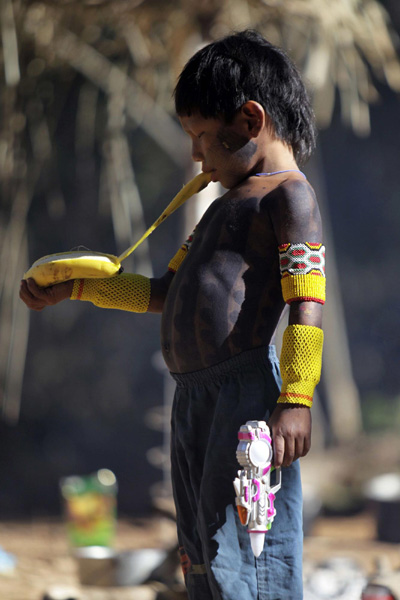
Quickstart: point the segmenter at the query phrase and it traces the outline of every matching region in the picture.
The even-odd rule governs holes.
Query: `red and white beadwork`
[[[325,289],[326,285],[325,274],[325,247],[320,243],[290,243],[279,245],[281,280],[282,292],[285,302],[289,304],[295,301],[313,301],[323,304],[325,301]]]
[[[302,275],[307,274],[313,271],[319,271],[321,275],[325,276],[325,247],[320,243],[290,243],[279,245],[280,261],[280,269],[282,277],[286,273],[293,275]]]

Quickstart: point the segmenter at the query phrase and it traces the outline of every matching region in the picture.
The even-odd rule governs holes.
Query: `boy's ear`
[[[248,133],[253,137],[258,137],[258,136],[269,120],[269,118],[266,113],[262,105],[255,101],[250,100],[243,104],[240,110],[242,118],[244,118],[248,129]]]

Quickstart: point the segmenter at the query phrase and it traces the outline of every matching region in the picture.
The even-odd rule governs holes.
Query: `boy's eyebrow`
[[[181,124],[182,128],[185,133],[189,135],[193,135],[195,136],[198,134],[195,134],[193,130],[189,128],[183,126],[182,122]]]

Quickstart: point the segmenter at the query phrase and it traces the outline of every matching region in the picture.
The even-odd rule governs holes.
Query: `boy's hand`
[[[38,286],[32,278],[21,281],[20,292],[19,294],[24,303],[32,310],[40,311],[47,306],[55,305],[63,300],[70,298],[73,287],[73,280],[57,284],[44,288]]]
[[[309,408],[303,405],[283,404],[278,404],[272,414],[268,422],[272,435],[274,454],[274,466],[278,467],[282,466],[287,467],[295,460],[306,455],[310,449],[311,443],[311,412]]]

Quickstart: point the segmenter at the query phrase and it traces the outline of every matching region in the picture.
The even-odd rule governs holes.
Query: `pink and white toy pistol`
[[[256,558],[261,554],[264,546],[265,534],[270,528],[276,514],[274,506],[275,495],[281,486],[281,472],[280,468],[275,469],[271,464],[273,452],[269,428],[265,421],[248,421],[245,425],[241,426],[238,435],[239,442],[236,453],[237,459],[243,469],[238,471],[238,475],[233,483],[236,495],[236,503],[241,523],[247,527],[253,552]],[[274,483],[271,482],[271,473],[274,473]]]

